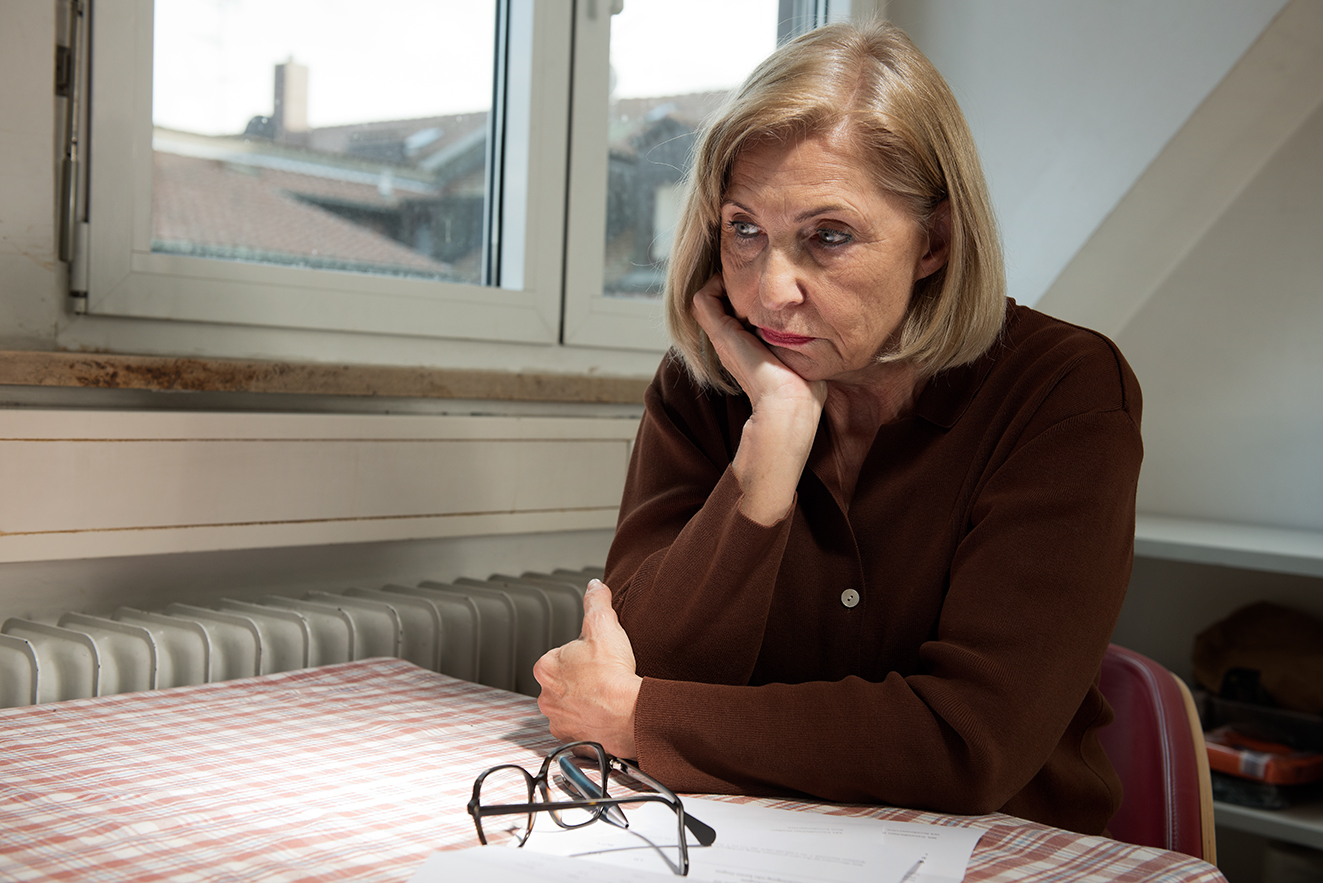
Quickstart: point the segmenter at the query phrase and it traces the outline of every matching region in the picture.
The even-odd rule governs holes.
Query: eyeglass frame
[[[489,768],[477,777],[467,811],[473,817],[479,840],[484,846],[488,844],[482,825],[482,816],[527,814],[529,819],[527,828],[517,846],[522,847],[530,836],[538,813],[547,811],[559,826],[566,829],[580,828],[602,819],[610,808],[639,802],[661,802],[676,812],[678,828],[679,875],[687,877],[689,862],[686,828],[692,832],[701,845],[708,846],[715,841],[716,834],[712,828],[686,812],[680,799],[675,793],[630,762],[610,754],[597,742],[579,741],[560,746],[545,757],[536,777],[517,764],[504,764]],[[603,796],[571,800],[551,801],[548,776],[553,759],[582,747],[592,749],[599,760]],[[545,801],[520,804],[481,804],[480,799],[481,785],[489,775],[502,770],[517,770],[525,779],[530,797],[540,791]],[[611,797],[605,793],[611,770],[633,777],[655,789],[656,793],[637,792],[625,797]],[[557,810],[574,808],[591,810],[590,816],[582,822],[568,823],[558,817]]]

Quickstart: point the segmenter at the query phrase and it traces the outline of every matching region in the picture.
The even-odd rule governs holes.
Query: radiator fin
[[[532,674],[533,663],[549,649],[578,637],[582,622],[582,598],[588,580],[603,576],[600,566],[440,582],[309,592],[300,598],[271,595],[252,600],[220,599],[209,607],[175,602],[156,612],[120,606],[109,618],[68,611],[54,625],[13,617],[0,626],[0,708],[218,681],[379,656],[394,656],[458,678],[536,696],[539,688]]]

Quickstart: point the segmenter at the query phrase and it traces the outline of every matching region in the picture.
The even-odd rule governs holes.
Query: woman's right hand
[[[735,317],[724,311],[727,302],[721,276],[713,276],[694,296],[691,309],[696,320],[706,333],[722,363],[750,399],[753,412],[745,427],[732,467],[744,493],[739,508],[748,517],[762,525],[773,525],[787,514],[793,504],[796,487],[810,452],[827,394],[825,381],[807,381],[787,367]]]

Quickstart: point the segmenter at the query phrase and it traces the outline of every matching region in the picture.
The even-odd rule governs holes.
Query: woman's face
[[[946,259],[945,233],[930,238],[905,211],[900,199],[876,187],[866,166],[851,153],[846,137],[828,134],[785,143],[758,144],[744,150],[733,165],[721,209],[722,278],[735,315],[746,322],[780,360],[805,379],[863,383],[881,377],[885,369],[875,361],[899,332],[915,282],[940,268]]]

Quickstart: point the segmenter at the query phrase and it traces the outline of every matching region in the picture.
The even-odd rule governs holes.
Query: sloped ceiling
[[[892,0],[886,10],[944,74],[964,111],[982,158],[1006,248],[1008,293],[1020,302],[1075,318],[1076,304],[1043,304],[1044,295],[1179,132],[1283,10],[1287,0],[1140,0],[1064,3],[1054,0]]]
[[[1173,137],[1042,296],[1037,305],[1043,311],[1117,337],[1256,176],[1323,101],[1323,2],[1295,0],[1287,5]]]
[[[1145,458],[1137,503],[1142,512],[1323,532],[1323,289],[1323,108],[1321,104],[1274,154],[1193,245],[1115,337],[1143,386]]]

